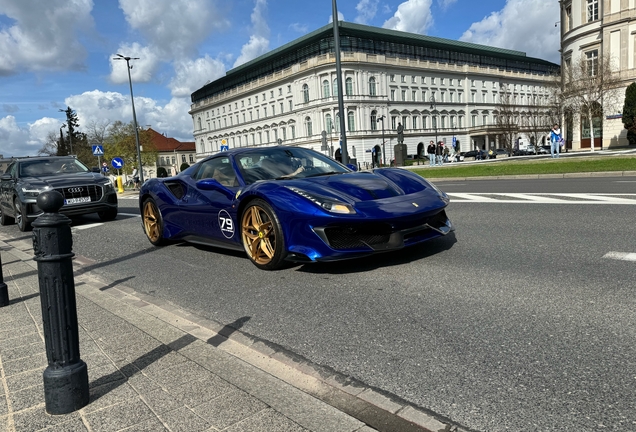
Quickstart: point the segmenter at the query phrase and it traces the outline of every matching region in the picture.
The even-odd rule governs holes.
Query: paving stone
[[[100,367],[92,368],[88,368],[88,373],[89,387],[98,387],[110,383],[120,381],[124,382],[126,378],[118,368],[112,365],[105,365]]]
[[[1,395],[3,396],[0,396],[0,417],[4,416],[8,414],[8,410],[7,399],[5,395]],[[5,386],[0,386],[0,387],[4,387]]]
[[[3,349],[2,354],[2,362],[8,361],[17,360],[29,357],[36,354],[45,353],[45,346],[43,342],[38,342],[14,348]]]
[[[7,347],[15,348],[23,345],[27,345],[36,342],[44,342],[37,331],[37,327],[33,324],[23,325],[16,327],[11,326],[12,323],[19,324],[25,321],[21,319],[7,323],[0,323],[0,327],[7,330],[0,331],[0,349],[3,349]]]
[[[130,400],[134,401],[138,399],[138,393],[126,382],[120,381],[122,382],[113,382],[97,387],[89,388],[89,404],[81,410],[82,412],[89,413]]]
[[[14,375],[33,370],[39,370],[42,372],[48,365],[48,361],[45,353],[40,353],[30,357],[17,360],[3,362],[3,367],[6,378]]]
[[[267,405],[257,399],[242,391],[238,390],[223,395],[206,403],[200,405],[192,410],[210,422],[211,425],[217,429],[222,430],[254,414],[267,408]]]
[[[151,378],[162,383],[162,386],[171,389],[182,386],[182,384],[197,380],[202,376],[206,376],[210,373],[204,368],[191,361],[185,362],[169,368],[165,368],[154,371],[148,371],[149,367],[144,370]]]
[[[81,420],[78,412],[76,412],[64,415],[50,415],[46,413],[45,406],[43,405],[36,408],[26,410],[14,413],[14,423],[17,431],[32,431],[39,430],[59,425],[74,420]]]
[[[94,432],[111,431],[122,429],[141,423],[154,417],[152,412],[140,399],[133,402],[127,402],[112,406],[101,410],[86,414],[85,418]]]
[[[158,383],[142,373],[139,374],[132,376],[127,379],[127,383],[133,387],[138,393],[143,394],[162,388]]]
[[[224,430],[224,432],[309,432],[308,430],[295,423],[286,417],[272,409],[266,409]]]
[[[12,410],[15,412],[38,406],[42,404],[43,407],[45,402],[43,384],[19,391],[10,393],[9,398],[11,402]]]
[[[171,431],[176,432],[196,432],[210,429],[211,424],[186,407],[184,407],[179,409],[160,414],[161,419],[167,424]]]
[[[44,368],[37,370],[33,370],[8,377],[6,380],[9,392],[13,392],[25,389],[30,387],[40,385],[38,384],[43,384],[43,375]]]
[[[87,432],[88,430],[81,419],[77,419],[69,422],[64,423],[41,430],[44,432]]]
[[[121,430],[121,432],[160,432],[169,430],[166,429],[162,422],[155,418],[156,419],[151,419],[140,423],[136,425]]]
[[[172,394],[160,388],[147,392],[141,393],[141,396],[147,405],[153,410],[158,413],[170,411],[183,407],[184,403]]]
[[[237,388],[213,374],[208,373],[197,380],[186,383],[169,391],[184,404],[192,408],[222,395],[226,393],[232,392],[237,390]]]

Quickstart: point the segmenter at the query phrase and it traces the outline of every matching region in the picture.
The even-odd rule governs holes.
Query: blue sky
[[[6,157],[36,154],[53,133],[57,135],[65,117],[59,110],[69,106],[77,111],[82,131],[119,120],[129,122],[132,118],[126,63],[111,60],[115,53],[141,58],[133,62],[132,77],[138,123],[181,140],[192,140],[192,122],[188,113],[191,93],[205,84],[224,75],[226,71],[329,23],[332,9],[332,1],[261,0],[0,0],[0,153]],[[558,62],[559,28],[554,25],[559,19],[558,1],[554,0],[341,0],[337,3],[340,20],[519,50],[531,56]]]

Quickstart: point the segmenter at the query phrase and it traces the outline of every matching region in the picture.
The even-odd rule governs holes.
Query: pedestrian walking
[[[436,156],[436,160],[438,165],[441,166],[443,165],[443,150],[444,146],[442,141],[439,141],[436,147],[436,153],[435,151]]]
[[[435,154],[436,148],[433,140],[431,140],[429,145],[427,148],[427,152],[429,160],[430,167],[432,167],[436,165],[436,158]]]
[[[552,158],[559,158],[560,149],[561,143],[563,140],[561,136],[561,131],[558,124],[554,124],[554,125],[550,133],[551,153]]]
[[[449,158],[450,152],[448,147],[446,146],[444,146],[443,151],[443,161],[447,163],[449,162]]]

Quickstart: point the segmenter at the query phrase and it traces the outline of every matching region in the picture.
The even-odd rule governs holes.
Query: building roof
[[[189,151],[196,152],[195,142],[182,142],[172,138],[167,137],[151,128],[148,128],[147,131],[150,135],[152,141],[156,148],[158,152]]]
[[[524,52],[429,36],[345,22],[340,22],[339,29],[342,51],[354,52],[358,51],[384,55],[404,57],[413,57],[448,63],[491,65],[505,69],[524,70],[530,72],[547,73],[559,70],[559,65],[541,59],[529,57]],[[246,63],[227,71],[226,75],[204,86],[193,93],[191,99],[193,103],[242,85],[261,77],[289,67],[294,64],[316,55],[334,51],[333,40],[333,24],[328,24]]]

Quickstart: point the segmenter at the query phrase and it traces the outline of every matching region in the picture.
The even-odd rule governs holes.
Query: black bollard
[[[71,413],[87,405],[89,401],[89,391],[87,365],[80,358],[78,325],[72,259],[72,236],[70,226],[71,220],[58,212],[63,204],[63,197],[58,191],[48,191],[38,195],[37,204],[45,213],[33,221],[33,247],[37,263],[45,342],[48,365],[43,374],[46,412],[55,415]]]
[[[7,286],[5,282],[4,284],[2,266],[1,255],[0,258],[0,307],[3,307],[9,305],[8,287]]]

